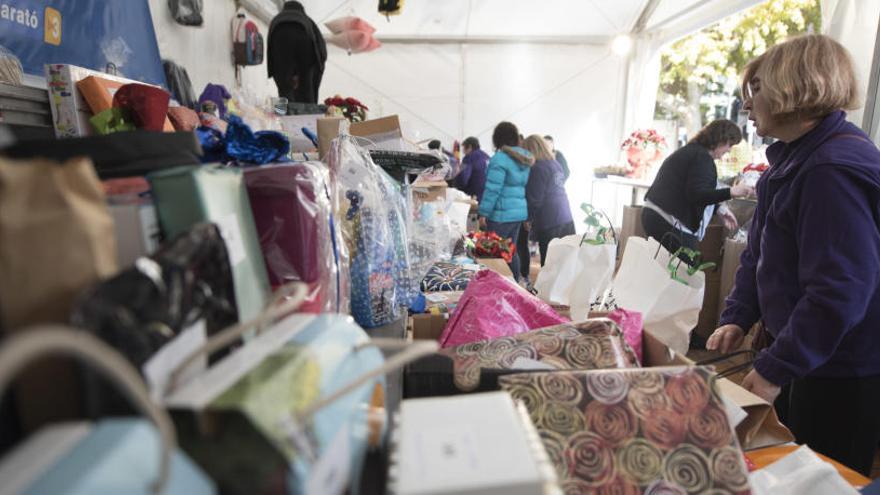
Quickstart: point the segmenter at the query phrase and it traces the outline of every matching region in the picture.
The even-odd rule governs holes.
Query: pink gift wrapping
[[[641,313],[622,309],[617,309],[609,313],[607,317],[616,323],[621,329],[624,335],[625,340],[634,351],[640,364],[643,364],[642,347],[643,320]]]
[[[439,340],[441,347],[445,348],[468,343],[514,335],[531,330],[560,324],[569,321],[559,315],[547,304],[524,290],[513,282],[490,270],[483,270],[477,273],[464,292],[444,331]]]

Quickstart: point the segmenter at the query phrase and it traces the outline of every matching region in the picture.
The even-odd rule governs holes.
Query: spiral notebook
[[[389,476],[391,491],[398,495],[412,495],[453,493],[465,495],[547,495],[560,493],[553,468],[526,410],[514,402],[506,391],[461,396],[404,400],[398,415],[393,439],[394,445]]]

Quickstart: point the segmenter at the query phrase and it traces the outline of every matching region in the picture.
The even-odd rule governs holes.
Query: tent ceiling
[[[353,0],[335,3],[324,0],[302,0],[308,14],[319,23],[344,15],[358,15],[374,25],[380,39],[388,40],[413,38],[474,40],[520,38],[528,39],[545,37],[556,39],[570,37],[599,41],[606,41],[616,35],[630,31],[648,0],[543,0],[539,2],[530,0],[406,0],[401,15],[390,17],[390,22],[378,14],[376,0]],[[681,0],[664,0],[679,4]]]

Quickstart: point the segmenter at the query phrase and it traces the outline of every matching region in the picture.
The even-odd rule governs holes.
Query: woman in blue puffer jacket
[[[509,238],[515,246],[521,225],[528,217],[528,210],[525,189],[534,160],[531,154],[520,146],[519,132],[516,126],[509,122],[501,122],[495,128],[493,134],[493,143],[496,151],[488,163],[487,176],[484,193],[479,205],[479,217],[480,227],[486,230],[495,232],[503,238]],[[519,253],[515,253],[509,267],[519,281]]]

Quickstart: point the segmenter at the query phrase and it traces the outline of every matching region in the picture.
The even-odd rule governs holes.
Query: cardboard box
[[[705,235],[699,245],[699,249],[701,256],[702,263],[711,262],[716,263],[716,267],[711,271],[719,271],[722,260],[722,249],[724,245],[725,235],[725,231],[723,225],[712,223],[706,229]]]
[[[412,190],[415,197],[418,201],[425,202],[432,202],[446,199],[447,191],[447,183],[443,181],[418,181],[412,184]]]
[[[430,340],[437,341],[442,334],[448,321],[447,314],[417,314],[412,316],[412,338],[415,340]]]
[[[720,308],[719,297],[721,282],[721,273],[718,271],[707,271],[705,275],[704,298],[697,325],[693,331],[693,333],[707,339],[716,328],[720,315]]]
[[[396,114],[385,117],[361,122],[351,123],[348,131],[351,135],[367,138],[380,149],[396,150],[403,151],[401,144],[402,135],[399,118]],[[318,120],[317,125],[319,144],[319,153],[323,160],[329,150],[332,140],[336,138],[341,131],[342,118],[326,118]]]
[[[320,159],[324,160],[330,148],[332,141],[339,134],[342,123],[345,119],[341,118],[322,118],[317,120],[317,133],[319,144],[318,146]]]
[[[113,218],[117,245],[117,258],[119,267],[123,268],[133,265],[137,258],[152,254],[159,247],[160,230],[155,208],[151,201],[141,201],[143,202],[120,203],[109,203],[109,210]]]
[[[747,243],[743,241],[738,241],[731,239],[725,239],[724,246],[724,254],[720,274],[720,280],[718,296],[718,301],[719,313],[725,309],[727,297],[733,289],[735,282],[735,276],[740,264],[740,259],[743,252],[747,248]]]
[[[623,255],[628,238],[634,236],[647,238],[647,235],[643,227],[641,217],[643,206],[624,206],[623,213],[623,221],[618,236],[619,245],[618,254],[618,258]]]
[[[500,258],[476,258],[477,263],[484,265],[489,269],[507,278],[514,279],[513,274],[507,262]]]

